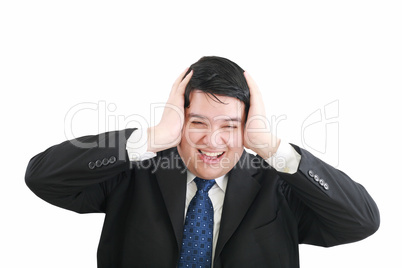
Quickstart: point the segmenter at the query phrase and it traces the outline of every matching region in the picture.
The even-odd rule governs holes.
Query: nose
[[[206,132],[203,138],[203,143],[209,147],[209,148],[214,149],[225,148],[227,145],[227,143],[225,139],[226,137],[225,133],[221,130],[217,129],[219,130],[208,131],[207,134]]]

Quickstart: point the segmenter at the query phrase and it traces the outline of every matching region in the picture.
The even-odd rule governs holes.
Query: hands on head
[[[244,72],[245,77],[250,91],[250,106],[248,116],[246,123],[244,134],[244,145],[245,147],[254,151],[264,159],[268,158],[275,154],[280,144],[280,140],[271,133],[270,129],[270,125],[266,117],[265,109],[262,95],[256,83],[253,79],[248,72]]]
[[[183,128],[185,120],[184,95],[186,87],[193,74],[192,70],[185,76],[189,69],[187,68],[176,80],[173,85],[159,124],[148,129],[148,151],[157,152],[177,146],[181,141],[183,133]],[[265,110],[262,95],[256,83],[248,72],[243,72],[250,91],[250,106],[246,122],[243,133],[243,146],[252,150],[265,159],[267,159],[275,153],[280,143],[280,139],[274,136],[270,131],[269,123],[266,118]]]
[[[185,89],[193,74],[193,70],[185,77],[184,77],[188,70],[188,67],[176,80],[173,85],[163,112],[161,120],[158,125],[148,128],[148,151],[155,153],[166,149],[174,147],[180,143],[184,121],[184,95]]]

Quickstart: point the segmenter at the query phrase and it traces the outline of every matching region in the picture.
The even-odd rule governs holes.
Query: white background
[[[31,157],[51,146],[70,138],[65,132],[78,136],[127,127],[142,115],[145,122],[152,123],[150,104],[165,102],[174,80],[189,65],[205,55],[216,55],[229,58],[250,72],[261,88],[269,118],[287,118],[276,124],[276,132],[282,138],[306,148],[324,160],[343,170],[368,190],[379,206],[382,218],[381,227],[376,234],[360,242],[326,249],[312,246],[300,245],[301,267],[401,267],[401,186],[400,167],[401,105],[398,93],[402,88],[402,10],[400,1],[123,1],[9,1],[0,3],[0,25],[1,151],[0,238],[1,248],[0,267],[96,267],[96,252],[104,215],[91,214],[81,215],[51,206],[35,196],[24,184],[25,169]],[[98,110],[82,109],[71,117],[71,111],[78,107],[94,107]],[[322,122],[310,121],[322,111]],[[327,121],[324,111],[331,115]],[[65,118],[72,119],[66,125]]]

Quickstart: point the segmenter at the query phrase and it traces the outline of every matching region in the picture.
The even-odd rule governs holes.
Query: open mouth
[[[222,157],[225,153],[224,151],[218,152],[209,152],[201,150],[198,150],[198,151],[200,154],[201,159],[206,163],[215,163],[219,162]]]

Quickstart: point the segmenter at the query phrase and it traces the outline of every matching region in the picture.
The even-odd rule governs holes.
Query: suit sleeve
[[[127,156],[126,147],[126,142],[128,138],[135,129],[124,130],[105,133],[99,135],[87,136],[63,142],[63,143],[53,146],[32,158],[29,163],[26,171],[25,180],[28,187],[38,196],[44,200],[54,205],[80,213],[99,212],[105,212],[105,201],[110,192],[123,180],[129,178],[130,170],[130,163]]]
[[[342,172],[327,164],[315,157],[307,151],[292,145],[298,152],[301,156],[301,159],[298,170],[295,174],[280,173],[280,175],[285,181],[283,189],[291,208],[294,212],[299,222],[299,243],[304,243],[328,247],[346,243],[354,242],[365,238],[374,233],[379,228],[380,220],[379,211],[376,204],[363,186],[355,182]]]

